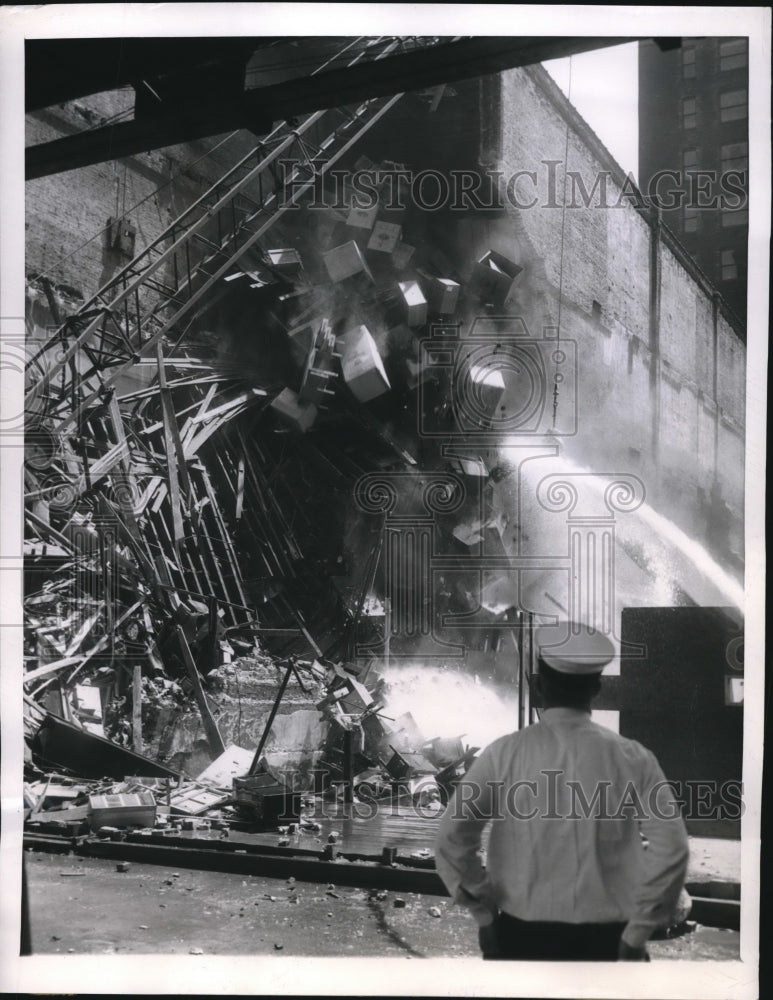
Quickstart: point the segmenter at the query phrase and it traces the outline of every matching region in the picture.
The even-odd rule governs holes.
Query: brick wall
[[[109,216],[126,216],[136,228],[136,253],[158,236],[174,219],[259,141],[244,131],[231,138],[219,136],[31,180],[26,184],[26,270],[47,275],[56,284],[62,283],[80,291],[87,299],[131,258],[108,248],[105,230]],[[117,91],[53,107],[27,116],[27,146],[44,142],[90,127],[98,127],[119,114],[130,114],[133,104],[132,91]]]
[[[635,206],[636,192],[606,149],[540,66],[509,71],[502,75],[502,131],[499,168],[508,179],[518,171],[532,171],[537,178],[521,177],[515,206],[509,198],[507,222],[496,231],[493,248],[515,254],[525,271],[509,306],[531,314],[531,325],[555,325],[561,314],[561,335],[578,343],[579,425],[577,436],[566,440],[566,454],[586,466],[633,472],[645,481],[649,502],[722,561],[742,559],[746,348],[723,305],[713,303],[713,289],[664,228],[658,245],[660,278],[658,322],[653,325],[653,217],[644,205]],[[568,149],[568,169],[581,179],[567,181],[567,209],[562,213],[563,163]],[[716,516],[717,490],[725,507],[723,524]]]

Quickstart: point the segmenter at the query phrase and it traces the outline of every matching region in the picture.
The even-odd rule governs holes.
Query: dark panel
[[[105,127],[29,147],[26,154],[26,177],[30,179],[242,128],[262,134],[270,130],[271,123],[307,113],[474,77],[633,40],[616,38],[504,37],[497,36],[447,41],[427,48],[345,68],[325,70],[314,76],[306,75],[247,90],[236,98],[177,101],[167,113]]]
[[[127,776],[154,776],[178,778],[178,773],[158,763],[110,741],[90,733],[54,716],[49,713],[32,741],[33,754],[48,767],[59,767],[85,778],[109,778],[122,779]]]
[[[645,657],[638,659],[622,657],[618,692],[621,734],[639,741],[655,753],[668,779],[679,784],[690,833],[709,836],[740,835],[739,799],[742,774],[743,732],[743,706],[725,704],[725,678],[743,676],[737,668],[737,655],[733,651],[742,630],[738,613],[729,608],[666,608],[624,609],[622,616],[622,641],[645,646]]]

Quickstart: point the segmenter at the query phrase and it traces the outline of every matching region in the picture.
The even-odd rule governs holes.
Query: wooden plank
[[[247,775],[252,775],[256,773],[269,735],[283,696],[290,678],[293,674],[293,666],[291,662],[286,669],[285,674],[278,691],[251,764]]]
[[[207,508],[212,506],[212,500],[208,497],[202,500],[200,485],[193,476],[191,482],[191,492],[193,517],[192,522],[193,536],[204,541],[203,551],[200,547],[200,557],[204,571],[213,593],[216,589],[211,586],[211,578],[206,569],[206,560],[202,557],[208,553],[211,564],[220,584],[221,594],[224,599],[230,600],[230,596],[221,570],[220,565],[206,521]],[[197,468],[197,473],[201,478],[201,470]]]
[[[101,612],[105,606],[105,602],[99,602],[96,611],[87,617],[82,623],[75,635],[72,638],[70,643],[65,652],[65,657],[72,657],[76,652],[98,619]]]
[[[196,410],[200,414],[205,413],[208,406],[217,391],[218,383],[211,385],[204,399],[199,399],[180,410],[176,410],[176,415],[178,419],[184,415]],[[139,433],[146,436],[163,429],[163,421],[159,421],[143,428]],[[185,437],[183,431],[181,431],[181,438]],[[192,388],[196,383],[191,383]]]
[[[212,511],[218,524],[221,536],[224,541],[226,550],[229,555],[229,560],[235,585],[241,602],[244,606],[248,606],[248,601],[244,590],[239,561],[233,546],[230,535],[223,519],[209,475],[205,469],[202,473],[202,478],[210,503]]]
[[[173,532],[175,543],[181,543],[185,535],[182,514],[182,504],[181,485],[188,493],[189,487],[185,458],[173,407],[171,393],[166,384],[163,350],[160,341],[157,346],[157,359],[159,375],[159,389],[161,397],[164,428],[164,435],[167,463],[167,480],[169,487],[173,524]]]
[[[225,745],[209,706],[201,683],[201,679],[182,627],[177,624],[176,631],[188,673],[194,688],[195,695],[200,711],[210,749],[217,757],[225,751]]]
[[[245,486],[245,462],[243,454],[239,459],[237,473],[236,499],[235,508],[235,520],[238,522],[241,518],[243,510]]]
[[[28,673],[23,678],[23,684],[28,683],[38,677],[44,676],[66,666],[78,663],[78,668],[67,682],[95,655],[103,650],[112,636],[104,636],[82,657],[73,657],[47,664]],[[142,604],[140,600],[129,608],[116,622],[117,627]]]
[[[239,394],[215,408],[196,415],[191,418],[191,423],[195,424],[224,414],[236,407],[244,407],[245,403],[251,403],[256,401],[255,397],[267,397],[267,391],[253,387]]]
[[[132,696],[132,745],[134,752],[141,754],[143,751],[142,728],[142,679],[141,664],[135,663],[133,667]]]

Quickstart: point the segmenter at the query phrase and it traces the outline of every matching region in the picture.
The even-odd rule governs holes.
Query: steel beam
[[[272,122],[311,112],[485,75],[512,68],[633,41],[637,39],[600,37],[576,38],[530,36],[520,37],[496,36],[445,41],[422,49],[302,77],[247,90],[237,99],[194,100],[175,102],[167,114],[104,127],[29,147],[26,152],[26,177],[31,179],[243,128],[262,134],[270,130]]]

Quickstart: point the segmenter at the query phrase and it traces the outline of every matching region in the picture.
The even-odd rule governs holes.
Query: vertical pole
[[[343,752],[344,756],[343,765],[344,793],[344,802],[348,804],[353,802],[353,747],[352,732],[351,728],[344,729],[343,740]]]
[[[712,399],[714,415],[713,438],[713,463],[714,481],[718,481],[719,475],[719,412],[718,389],[718,335],[720,294],[715,291],[712,296]]]
[[[391,647],[392,615],[392,606],[391,597],[388,596],[384,598],[384,667],[387,671],[390,665]]]
[[[137,662],[133,666],[132,703],[132,743],[134,752],[139,753],[143,752],[142,730],[141,723],[142,695],[142,677],[141,664]]]
[[[253,760],[247,775],[255,774],[266,742],[275,718],[285,690],[290,678],[294,671],[293,663],[290,663],[287,668],[267,721]]]
[[[523,729],[525,724],[526,700],[525,681],[524,658],[524,637],[523,612],[517,612],[517,618],[518,628],[511,631],[513,639],[517,641],[518,657],[518,730]]]
[[[650,390],[652,413],[652,440],[653,456],[657,459],[659,453],[660,435],[660,322],[661,300],[661,247],[662,211],[658,205],[652,207],[650,234],[650,274],[649,307]]]
[[[215,757],[225,752],[225,746],[213,715],[209,707],[198,670],[190,650],[183,628],[178,624],[176,631],[181,650],[188,673],[194,688],[194,692],[199,708],[210,749]]]
[[[528,678],[527,685],[530,722],[538,721],[536,709],[532,706],[531,699],[531,691],[530,682],[533,675],[536,661],[536,656],[534,648],[534,616],[532,612],[526,612],[528,624],[528,643],[527,670]]]

